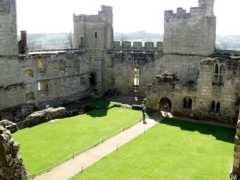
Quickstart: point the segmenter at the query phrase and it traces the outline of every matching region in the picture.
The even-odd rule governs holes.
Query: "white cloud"
[[[158,32],[163,33],[163,16],[164,10],[170,9],[174,10],[178,7],[183,7],[189,10],[190,6],[197,6],[197,0],[121,0],[17,0],[18,10],[18,30],[26,30],[30,32],[68,32],[72,30],[72,13],[81,14],[96,14],[102,4],[111,5],[114,9],[114,30],[118,32],[131,32],[141,30],[145,30],[151,32]],[[217,30],[218,34],[240,34],[240,24],[238,20],[240,16],[240,10],[239,12],[240,2],[237,0],[230,0],[226,1],[216,0],[215,13],[217,17]]]

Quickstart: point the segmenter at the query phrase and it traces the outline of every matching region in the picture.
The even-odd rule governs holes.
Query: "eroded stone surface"
[[[1,126],[0,127],[0,179],[3,180],[27,180],[27,174],[22,160],[18,155],[19,149],[19,145],[12,139],[10,131]]]

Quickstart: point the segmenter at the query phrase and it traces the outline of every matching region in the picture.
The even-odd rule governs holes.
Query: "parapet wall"
[[[114,41],[113,44],[113,48],[116,49],[162,49],[163,45],[163,43],[161,42],[148,42],[136,41],[130,42],[132,41]]]
[[[179,20],[184,19],[191,18],[201,15],[199,16],[203,16],[205,12],[203,9],[204,8],[198,7],[194,7],[190,8],[190,12],[189,13],[184,9],[180,7],[181,8],[177,8],[177,12],[175,14],[173,10],[171,10],[165,11],[165,22],[168,22],[172,20],[172,21],[175,20]]]

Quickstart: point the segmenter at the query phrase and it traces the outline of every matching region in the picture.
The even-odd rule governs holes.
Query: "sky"
[[[100,9],[102,4],[113,6],[114,20],[114,31],[119,32],[126,33],[138,31],[144,31],[163,34],[164,16],[164,10],[172,10],[176,11],[176,7],[184,7],[188,12],[190,7],[196,7],[198,3],[198,0],[17,0],[18,26],[18,31],[22,30],[26,30],[30,33],[40,33],[45,32],[49,33],[68,32],[72,32],[73,26],[73,13],[78,14],[96,14]],[[217,34],[222,35],[240,35],[240,23],[239,19],[240,15],[240,0],[215,0],[215,14],[217,17]]]

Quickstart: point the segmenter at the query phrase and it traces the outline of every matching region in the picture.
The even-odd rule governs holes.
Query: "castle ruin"
[[[17,122],[33,111],[34,107],[43,108],[47,105],[55,106],[78,100],[94,93],[100,96],[110,91],[115,91],[124,96],[129,96],[137,86],[139,96],[147,97],[147,108],[158,111],[167,109],[176,115],[202,120],[219,122],[232,125],[236,124],[239,111],[240,95],[238,91],[240,84],[240,52],[220,50],[215,49],[216,29],[216,18],[214,14],[214,0],[199,0],[199,6],[191,8],[189,12],[179,7],[176,12],[170,11],[165,11],[164,30],[164,40],[155,44],[151,42],[122,42],[114,41],[113,34],[113,12],[112,7],[102,6],[97,15],[73,15],[74,29],[73,41],[75,49],[61,50],[49,50],[34,52],[27,52],[26,43],[26,33],[22,31],[21,42],[17,43],[16,16],[16,0],[0,0],[0,19],[2,23],[0,27],[0,63],[1,67],[0,76],[0,114],[2,119],[7,119]]]

